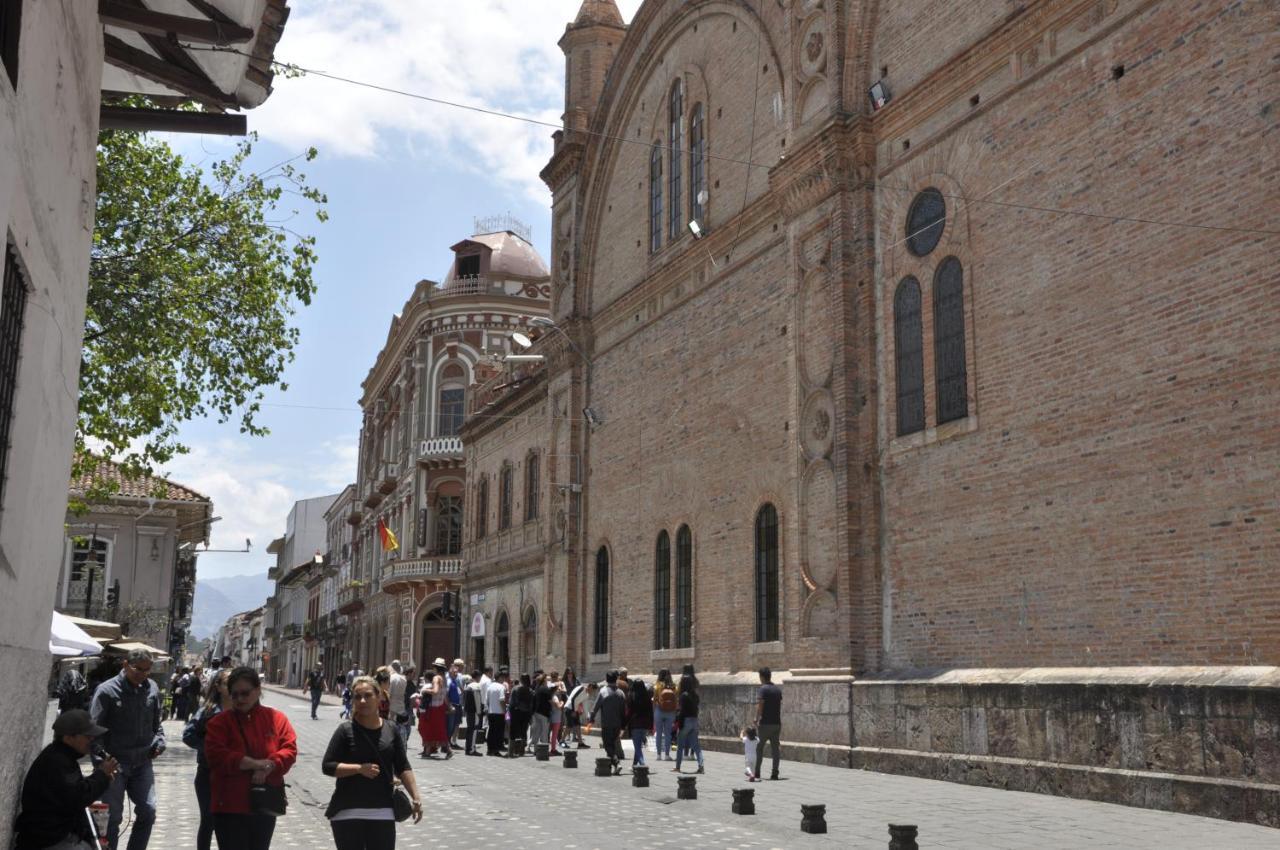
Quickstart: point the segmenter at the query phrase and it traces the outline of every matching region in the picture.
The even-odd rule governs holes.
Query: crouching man
[[[86,808],[105,793],[116,774],[118,763],[108,756],[88,777],[83,774],[78,761],[89,753],[94,739],[106,732],[105,728],[93,724],[88,713],[81,709],[72,709],[60,714],[53,724],[54,739],[37,757],[27,772],[22,791],[22,810],[15,824],[16,850],[34,850],[41,847],[50,850],[90,850],[95,846],[93,832]]]

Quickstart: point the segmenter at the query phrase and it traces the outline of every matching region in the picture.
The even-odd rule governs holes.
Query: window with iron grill
[[[6,71],[12,86],[16,90],[18,82],[18,68],[21,21],[23,0],[0,0],[0,60]]]
[[[920,192],[913,200],[907,216],[907,247],[913,255],[923,257],[932,252],[941,239],[945,225],[946,210],[945,199],[938,189],[930,187]]]
[[[513,469],[508,463],[502,470],[500,474],[500,504],[499,529],[504,530],[510,527],[512,514],[512,491]]]
[[[438,555],[455,555],[461,553],[462,523],[462,508],[461,499],[456,496],[443,496],[438,498],[436,510],[435,550]]]
[[[956,257],[948,256],[939,266],[935,274],[933,294],[934,320],[934,346],[937,408],[936,415],[939,424],[967,417],[967,380],[965,342],[963,282],[963,267]]]
[[[650,163],[650,252],[657,252],[661,247],[662,225],[662,150],[660,140],[654,142],[651,152]]]
[[[775,641],[779,639],[779,606],[778,519],[775,507],[767,503],[758,512],[755,524],[755,642]]]
[[[670,630],[671,558],[669,534],[664,530],[658,536],[655,553],[654,604],[654,631],[653,646],[655,650],[667,649],[670,645]]]
[[[603,546],[597,551],[594,602],[593,654],[607,654],[609,648],[609,587],[610,571],[609,554],[607,548]]]
[[[669,98],[669,169],[668,182],[669,204],[669,238],[673,241],[680,236],[684,224],[681,220],[683,206],[681,198],[682,184],[682,161],[684,152],[683,137],[683,89],[682,82],[678,80],[672,86]]]
[[[481,478],[477,488],[476,507],[476,518],[475,523],[477,540],[482,539],[487,533],[488,482],[487,478]]]
[[[525,483],[525,522],[537,519],[539,511],[539,500],[540,478],[539,458],[537,454],[531,452],[526,458]]]
[[[27,286],[14,248],[6,246],[3,280],[0,292],[0,518],[2,518],[8,473],[8,462],[11,448],[12,428],[27,297]]]
[[[924,429],[923,343],[922,338],[921,293],[918,281],[910,276],[900,282],[894,297],[894,322],[897,428],[897,435],[902,436]]]
[[[463,424],[465,417],[464,406],[465,390],[461,388],[445,388],[440,391],[437,414],[438,420],[437,436],[456,436]]]
[[[706,186],[705,150],[706,146],[702,103],[697,103],[691,111],[689,140],[690,176],[690,218],[698,222],[706,230],[705,208],[701,199]]]
[[[686,648],[692,646],[692,609],[693,605],[692,586],[692,546],[690,528],[686,525],[679,528],[676,537],[676,554],[675,647]]]

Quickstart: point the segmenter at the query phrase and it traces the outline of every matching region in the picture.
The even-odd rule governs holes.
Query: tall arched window
[[[918,280],[909,276],[900,282],[894,297],[894,315],[897,434],[901,436],[923,430],[924,424],[923,349],[921,320],[921,294]]]
[[[960,260],[950,255],[941,262],[935,274],[933,290],[935,375],[936,380],[937,424],[967,417],[967,393],[964,312],[963,272]]]
[[[439,496],[436,505],[435,553],[441,555],[455,555],[461,552],[462,507],[460,498],[456,496]]]
[[[668,532],[664,530],[658,535],[655,552],[654,603],[654,626],[653,649],[658,650],[670,648],[670,601],[671,587],[670,540]]]
[[[608,548],[603,546],[597,551],[595,581],[594,606],[593,653],[600,655],[607,654],[609,650],[609,588],[610,566]]]
[[[775,641],[779,639],[779,613],[778,520],[776,508],[771,504],[766,504],[758,512],[755,523],[755,642]]]
[[[675,603],[675,647],[686,648],[692,646],[692,613],[693,605],[692,582],[692,548],[691,533],[688,525],[681,525],[676,536],[676,563],[675,578],[676,582]]]
[[[510,463],[505,463],[501,470],[499,485],[500,489],[499,500],[499,530],[508,529],[511,525],[513,491],[512,493],[513,477],[513,468]]]
[[[540,471],[539,466],[539,458],[536,452],[530,452],[526,458],[525,481],[525,503],[524,518],[526,522],[537,519],[539,512]]]
[[[656,252],[661,249],[662,226],[662,148],[660,139],[655,141],[651,149],[650,166],[650,252]]]
[[[523,617],[521,641],[522,663],[521,673],[531,673],[538,668],[538,620],[535,608],[531,606],[525,610]]]
[[[440,373],[440,387],[437,403],[437,436],[457,436],[465,418],[465,372],[462,366],[456,363],[450,363]]]
[[[489,488],[487,476],[482,476],[477,487],[475,519],[475,539],[482,539],[487,534],[487,525],[489,494]]]
[[[705,129],[702,103],[697,103],[691,111],[689,130],[690,218],[699,222],[703,229],[706,230],[705,213],[705,206],[702,200],[702,194],[706,190]]]
[[[681,219],[683,208],[681,196],[683,171],[682,164],[684,147],[683,120],[683,85],[681,80],[677,79],[670,90],[669,101],[669,173],[668,178],[669,210],[669,221],[668,238],[673,241],[680,236],[684,223]]]
[[[495,636],[496,640],[497,656],[496,660],[498,667],[510,667],[510,625],[507,613],[503,610],[498,616]]]

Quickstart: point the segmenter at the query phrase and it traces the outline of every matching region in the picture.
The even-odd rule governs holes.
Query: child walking
[[[344,686],[341,695],[343,706],[342,712],[340,714],[340,719],[352,719],[352,695],[350,686]]]
[[[756,727],[747,727],[742,731],[741,738],[743,745],[745,761],[745,774],[749,782],[759,781],[754,772],[756,761],[757,748],[759,744]]]

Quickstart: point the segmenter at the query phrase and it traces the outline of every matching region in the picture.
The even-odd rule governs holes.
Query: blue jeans
[[[310,692],[311,700],[311,718],[316,720],[318,707],[320,706],[321,701],[322,691],[318,690],[313,690]]]
[[[645,765],[644,752],[644,747],[647,737],[647,729],[641,728],[631,728],[631,737],[633,745],[633,766],[641,766]]]
[[[134,806],[134,815],[126,850],[145,850],[156,818],[156,799],[153,768],[150,759],[138,763],[121,763],[119,771],[102,798],[109,806],[108,839],[111,850],[117,850],[120,825],[124,815],[124,799],[126,794]]]
[[[659,759],[665,756],[670,759],[670,750],[673,742],[672,733],[672,728],[676,712],[655,709],[655,745]]]
[[[699,767],[703,766],[704,758],[698,736],[698,718],[685,718],[679,731],[676,761],[676,769],[679,769],[683,754],[687,750],[691,756],[695,756]]]

